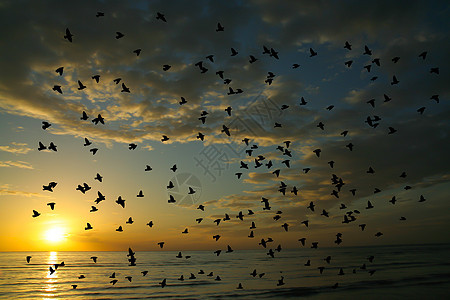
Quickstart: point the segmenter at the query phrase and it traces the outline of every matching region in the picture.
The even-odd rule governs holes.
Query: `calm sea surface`
[[[242,250],[229,253],[223,251],[218,257],[211,251],[190,251],[182,252],[183,258],[176,258],[177,252],[136,252],[136,266],[129,266],[127,252],[10,252],[0,253],[0,298],[5,299],[140,299],[144,298],[183,299],[219,299],[223,298],[260,299],[308,298],[313,299],[450,299],[450,245],[415,245],[411,246],[355,247],[284,250],[275,253],[275,258],[268,257],[267,250]],[[63,261],[66,265],[58,268],[54,274],[49,275],[49,267]],[[112,286],[110,275],[114,272],[118,282]],[[91,260],[90,256],[98,256],[97,264]],[[30,263],[25,262],[27,254],[32,256]],[[167,286],[163,287],[158,283],[166,279]],[[323,259],[331,255],[331,260],[329,264]],[[368,256],[375,256],[372,263],[368,261]],[[321,275],[317,267],[325,267]],[[277,285],[283,276],[284,285]],[[257,274],[254,278],[251,274],[255,268]],[[338,275],[341,267],[345,275]],[[149,271],[146,276],[141,275],[144,270]],[[236,289],[240,282],[244,289]],[[304,266],[309,259],[311,266]],[[185,280],[178,280],[182,274]],[[131,276],[131,282],[124,277]],[[338,288],[331,288],[337,282]],[[196,278],[189,279],[192,273]],[[77,278],[83,274],[85,279]],[[367,269],[361,269],[364,263]],[[204,270],[204,274],[199,274],[200,270]],[[76,283],[77,289],[71,288]],[[375,270],[372,275],[368,272]]]

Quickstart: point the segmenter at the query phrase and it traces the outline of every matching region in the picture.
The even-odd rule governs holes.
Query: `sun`
[[[54,227],[54,228],[49,229],[46,231],[44,235],[45,239],[49,242],[55,243],[60,242],[64,239],[66,235],[63,228],[58,227]]]

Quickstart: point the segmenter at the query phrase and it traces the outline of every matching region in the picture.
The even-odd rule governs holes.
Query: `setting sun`
[[[54,228],[52,228],[46,231],[44,235],[45,239],[50,242],[54,242],[53,243],[62,241],[65,237],[65,233],[63,229],[58,227]]]

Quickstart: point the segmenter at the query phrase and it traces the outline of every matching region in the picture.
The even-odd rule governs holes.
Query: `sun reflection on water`
[[[45,297],[42,299],[50,299],[54,297],[55,297],[56,287],[58,276],[56,270],[51,276],[49,270],[49,269],[45,272],[47,272],[46,277],[46,281],[44,282],[44,286],[43,288],[44,292],[42,296]],[[47,265],[53,269],[55,270],[55,266],[58,262],[58,253],[55,251],[51,251],[47,259]],[[46,297],[50,297],[51,298],[46,298]]]

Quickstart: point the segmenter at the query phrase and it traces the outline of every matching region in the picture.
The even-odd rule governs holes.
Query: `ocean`
[[[129,266],[127,248],[122,252],[0,252],[0,299],[144,299],[148,298],[171,299],[284,299],[288,298],[325,299],[450,299],[450,245],[414,245],[363,247],[304,248],[275,251],[274,258],[267,255],[268,249],[254,250],[235,250],[229,254],[224,251],[218,256],[211,251],[182,251],[182,258],[177,258],[178,252],[167,251],[135,252],[136,266]],[[64,261],[51,276],[48,268]],[[113,272],[117,281],[113,286],[111,282]],[[25,261],[28,255],[32,256],[29,264]],[[166,278],[166,287],[159,285]],[[92,256],[98,257],[97,262],[93,263]],[[304,266],[309,259],[311,266]],[[318,267],[324,267],[321,275]],[[325,259],[331,255],[329,264]],[[149,271],[144,277],[142,271]],[[131,282],[125,277],[131,275]],[[239,282],[243,288],[237,289]],[[77,285],[75,290],[71,285]]]

